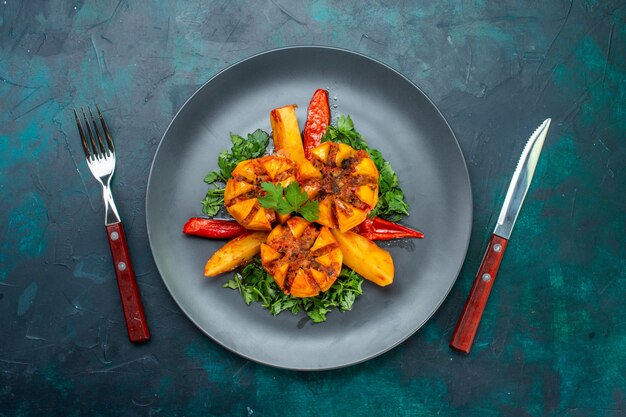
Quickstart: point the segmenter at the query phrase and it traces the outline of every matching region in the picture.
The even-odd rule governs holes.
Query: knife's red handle
[[[151,339],[141,300],[127,245],[126,238],[123,227],[121,223],[116,223],[106,226],[107,233],[114,265],[121,299],[129,338],[131,342],[136,343],[145,342]]]
[[[494,234],[491,238],[489,244],[463,311],[455,329],[450,345],[453,348],[465,353],[469,353],[481,319],[481,317],[494,282],[507,245],[508,240],[499,236]]]

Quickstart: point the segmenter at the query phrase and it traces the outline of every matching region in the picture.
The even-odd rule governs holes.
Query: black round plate
[[[291,47],[262,53],[242,61],[221,72],[200,88],[179,111],[165,133],[153,161],[146,195],[146,222],[153,256],[166,286],[182,310],[204,332],[224,347],[251,360],[277,367],[302,370],[318,370],[342,367],[370,359],[397,345],[419,329],[441,304],[454,283],[466,255],[472,225],[472,203],[469,177],[462,153],[451,129],[434,104],[410,81],[385,64],[354,52],[326,47]],[[181,231],[187,218],[201,215],[200,201],[207,189],[202,177],[209,171],[217,168],[217,155],[221,150],[230,148],[229,132],[245,135],[259,127],[270,132],[269,113],[271,109],[293,103],[297,104],[300,127],[304,124],[308,102],[316,88],[328,88],[333,115],[348,114],[371,146],[380,150],[396,171],[411,207],[411,215],[402,222],[423,231],[427,237],[422,240],[407,240],[385,245],[392,254],[395,265],[395,279],[392,285],[383,288],[366,281],[363,286],[364,293],[349,312],[332,311],[323,324],[313,324],[303,312],[295,316],[286,311],[275,317],[258,305],[246,306],[237,291],[221,288],[231,274],[216,278],[203,278],[203,267],[206,261],[224,242],[184,236]]]

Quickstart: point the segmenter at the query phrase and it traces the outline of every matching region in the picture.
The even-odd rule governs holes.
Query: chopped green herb
[[[377,205],[370,214],[371,218],[377,215],[392,221],[398,221],[404,215],[409,215],[409,205],[405,200],[403,191],[399,186],[399,181],[395,172],[392,168],[389,162],[384,159],[380,151],[369,147],[363,138],[354,128],[353,122],[349,116],[339,116],[337,120],[337,127],[329,125],[326,133],[322,139],[323,142],[330,141],[347,144],[357,150],[366,150],[370,156],[379,171],[379,200]]]
[[[326,320],[326,313],[331,311],[333,308],[337,308],[341,311],[349,311],[357,297],[362,294],[362,287],[363,278],[356,272],[344,266],[338,278],[329,290],[316,297],[306,298],[302,299],[304,310],[314,322],[322,322]]]
[[[205,176],[204,181],[204,182],[208,184],[212,184],[216,182],[221,181],[221,176],[219,172],[217,171],[212,171]]]
[[[326,320],[326,314],[336,308],[342,311],[349,311],[357,297],[361,295],[363,278],[351,269],[344,266],[338,278],[328,291],[315,297],[303,298],[297,298],[283,293],[270,275],[263,268],[258,256],[239,273],[236,273],[234,277],[224,284],[224,288],[228,288],[239,291],[245,303],[259,302],[264,307],[268,309],[272,315],[277,315],[283,311],[290,311],[293,315],[303,310],[313,322],[322,322]]]
[[[275,184],[268,182],[262,182],[261,187],[267,193],[263,196],[259,197],[259,202],[261,206],[268,209],[272,209],[284,215],[294,212],[301,214],[305,219],[312,222],[318,220],[319,210],[319,203],[313,200],[309,200],[306,192],[303,191],[297,182],[293,182],[286,187],[282,187],[281,183]]]
[[[210,217],[212,217],[217,214],[224,204],[224,188],[212,188],[208,190],[208,191],[204,199],[201,201],[203,213]]]

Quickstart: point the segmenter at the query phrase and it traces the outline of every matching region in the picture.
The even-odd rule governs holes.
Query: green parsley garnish
[[[210,217],[215,216],[224,205],[224,185],[230,177],[235,167],[241,162],[248,159],[258,158],[265,153],[269,142],[269,134],[260,129],[256,129],[253,133],[247,135],[247,139],[235,134],[230,134],[232,145],[230,152],[226,150],[219,153],[218,160],[218,165],[220,169],[209,172],[204,178],[204,182],[214,187],[209,189],[204,199],[201,201],[203,213]]]
[[[298,213],[308,221],[312,222],[317,220],[319,215],[319,203],[313,200],[309,200],[306,192],[303,191],[297,182],[293,182],[286,187],[282,187],[281,183],[275,184],[268,182],[262,182],[261,185],[266,194],[258,199],[261,206],[268,209],[272,209],[283,215],[289,214],[293,212]]]
[[[277,315],[283,311],[290,311],[293,315],[303,310],[313,322],[322,322],[326,320],[326,314],[336,308],[342,311],[349,311],[357,297],[363,293],[361,287],[363,279],[360,275],[344,266],[338,278],[328,291],[315,297],[305,298],[296,298],[283,292],[261,265],[261,259],[257,257],[240,272],[236,273],[234,277],[224,284],[224,287],[239,291],[245,303],[259,302],[273,314]]]
[[[322,137],[322,142],[331,141],[347,144],[357,150],[366,150],[376,166],[379,172],[379,200],[377,205],[370,214],[370,217],[380,216],[391,221],[398,221],[404,215],[409,215],[409,206],[405,199],[403,191],[399,186],[399,181],[397,175],[391,166],[389,162],[384,159],[380,151],[369,147],[363,138],[354,128],[353,122],[349,116],[339,116],[337,120],[337,126],[328,125],[326,134]]]
[[[207,193],[204,199],[201,201],[203,213],[210,217],[215,216],[224,205],[224,195],[225,187],[220,187],[214,186],[214,188],[210,188]]]

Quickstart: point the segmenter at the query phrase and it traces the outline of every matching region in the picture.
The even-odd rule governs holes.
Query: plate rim
[[[170,121],[161,138],[153,156],[146,185],[145,202],[145,221],[151,255],[159,273],[161,279],[171,297],[187,318],[203,333],[220,346],[230,352],[248,360],[278,369],[313,372],[340,369],[356,365],[378,357],[400,345],[422,328],[439,309],[448,296],[454,286],[465,263],[473,228],[474,204],[472,187],[466,159],[456,135],[449,123],[433,100],[417,85],[410,79],[399,71],[379,59],[367,55],[350,49],[332,46],[320,45],[292,45],[274,48],[259,52],[236,61],[216,73],[194,91],[180,107]],[[162,268],[154,254],[154,245],[149,226],[149,215],[148,204],[153,171],[156,160],[165,138],[179,115],[193,98],[210,83],[222,74],[247,61],[268,54],[284,51],[292,49],[317,49],[337,51],[358,56],[380,65],[391,71],[406,81],[421,94],[435,110],[450,132],[461,157],[464,176],[467,180],[469,195],[469,232],[465,244],[462,260],[454,277],[444,295],[429,315],[424,318],[416,327],[394,343],[365,357],[347,363],[324,367],[312,367],[308,368],[285,366],[256,358],[252,357],[227,346],[207,332],[189,313],[172,291],[167,281],[163,278]]]

